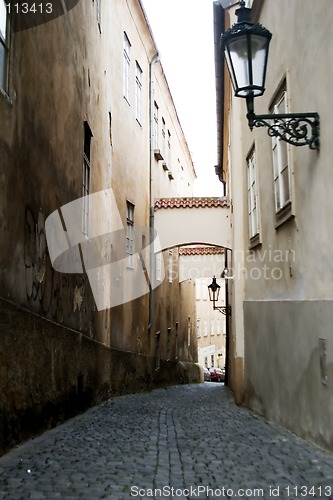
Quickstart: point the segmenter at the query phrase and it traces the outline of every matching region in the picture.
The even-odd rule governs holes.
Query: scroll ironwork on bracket
[[[254,113],[249,112],[247,116],[250,129],[262,127],[268,127],[268,135],[271,137],[278,137],[282,140],[287,142],[292,145],[297,146],[301,146],[308,145],[311,150],[319,150],[320,141],[319,140],[319,114],[317,113],[276,114],[269,114],[257,115]]]

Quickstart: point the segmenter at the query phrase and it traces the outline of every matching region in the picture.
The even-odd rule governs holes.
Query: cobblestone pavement
[[[236,406],[230,391],[221,384],[207,382],[199,385],[178,386],[146,393],[117,397],[16,448],[0,459],[0,499],[19,499],[108,499],[117,500],[159,498],[202,499],[225,498],[333,498],[333,455],[327,454],[276,425],[268,422],[247,410]]]

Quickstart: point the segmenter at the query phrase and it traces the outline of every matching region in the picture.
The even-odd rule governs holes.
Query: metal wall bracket
[[[213,308],[214,310],[218,310],[221,313],[228,316],[231,316],[231,306],[215,306],[214,304]]]
[[[249,112],[247,115],[249,126],[251,130],[255,127],[268,127],[268,135],[271,137],[277,137],[290,144],[296,146],[301,146],[308,145],[311,150],[319,150],[319,127],[320,123],[318,113],[275,114],[269,114],[257,115],[254,113]]]

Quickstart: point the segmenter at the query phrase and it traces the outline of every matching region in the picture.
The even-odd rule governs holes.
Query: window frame
[[[134,256],[135,252],[134,231],[134,219],[135,205],[127,200],[126,203],[126,246],[127,268],[130,269],[134,269]]]
[[[197,318],[196,321],[196,337],[199,338],[201,337],[201,318]]]
[[[214,318],[210,318],[210,335],[213,336],[215,335],[215,323]]]
[[[195,291],[196,301],[200,301],[201,299],[201,280],[199,279],[197,279],[195,283],[195,287],[196,289]]]
[[[82,231],[85,236],[88,237],[89,229],[89,203],[90,185],[91,167],[90,160],[85,152],[83,154],[83,187],[82,210]]]
[[[87,121],[84,121],[83,134],[83,160],[82,169],[83,167],[82,176],[82,232],[88,239],[89,229],[89,200],[91,177],[91,140],[93,136],[89,125]]]
[[[170,361],[171,357],[171,343],[172,329],[173,328],[169,327],[167,329],[166,347],[166,355],[167,361]]]
[[[123,95],[128,104],[130,103],[130,70],[131,62],[130,55],[131,43],[125,31],[124,33],[123,58]]]
[[[135,108],[136,120],[141,126],[142,118],[142,78],[143,72],[137,60],[136,63],[136,79],[135,104]]]
[[[167,130],[167,164],[170,170],[171,170],[171,134],[170,130]]]
[[[159,252],[155,254],[155,264],[156,280],[157,282],[161,282],[162,280],[162,252]]]
[[[169,249],[168,254],[168,280],[171,285],[173,281],[173,250],[171,249]]]
[[[161,134],[162,138],[162,146],[161,144],[162,154],[163,158],[166,158],[166,123],[164,118],[163,116],[161,120],[162,122]]]
[[[208,335],[208,326],[207,319],[204,319],[204,337],[207,337]]]
[[[201,292],[201,300],[203,301],[207,301],[208,299],[208,288],[207,281],[206,279],[202,279],[201,283],[202,287]]]
[[[247,170],[247,195],[248,217],[248,231],[250,243],[250,248],[252,248],[260,243],[260,215],[258,187],[257,153],[256,152],[255,144],[253,144],[246,158]]]
[[[290,144],[277,137],[272,137],[272,160],[273,182],[275,221],[275,228],[277,228],[286,221],[294,217],[293,211],[292,166],[291,151]],[[271,102],[270,109],[270,114],[289,113],[288,104],[288,96],[286,79],[284,79],[274,96]],[[285,183],[286,179],[286,171],[287,173],[287,184]]]
[[[154,101],[153,112],[153,148],[154,150],[158,149],[159,139],[158,129],[159,125],[159,108],[156,101]]]

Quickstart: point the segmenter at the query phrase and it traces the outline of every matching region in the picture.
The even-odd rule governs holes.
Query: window
[[[171,334],[172,330],[170,326],[167,331],[167,336],[166,353],[167,358],[168,362],[170,360],[171,346]]]
[[[277,137],[272,137],[272,146],[273,166],[274,182],[275,210],[278,215],[282,210],[283,216],[288,209],[291,214],[291,198],[290,153],[290,148],[288,143]],[[287,104],[287,93],[284,85],[273,105],[271,111],[273,114],[282,113],[288,113]]]
[[[217,320],[217,335],[220,335],[221,333],[221,322],[219,318]]]
[[[160,369],[160,332],[157,332],[155,336],[155,369],[158,370]]]
[[[161,282],[162,278],[162,252],[158,252],[160,253],[155,254],[156,274],[156,280],[160,282]]]
[[[10,32],[9,25],[9,13],[7,8],[7,4],[4,0],[0,0],[0,88],[7,92],[8,92],[8,84],[9,50],[9,36]]]
[[[196,287],[195,285],[196,291],[196,299],[197,301],[201,299],[201,282],[198,278],[195,283]]]
[[[124,66],[123,71],[124,69],[123,78],[123,94],[128,103],[129,102],[130,96],[130,91],[129,93],[130,85],[130,49],[131,45],[127,36],[125,32],[124,34]]]
[[[87,122],[85,120],[84,125],[84,141],[83,164],[83,185],[82,212],[82,232],[88,237],[89,223],[89,203],[90,181],[90,171],[91,167],[90,158],[90,153],[91,139],[92,135],[91,130]]]
[[[162,116],[162,150],[162,154],[163,158],[166,158],[166,124],[164,119]]]
[[[158,110],[159,110],[158,106],[156,102],[154,102],[153,122],[153,149],[158,149]]]
[[[249,236],[251,240],[259,235],[259,227],[258,204],[257,186],[256,177],[256,162],[255,149],[253,148],[247,159],[247,168],[248,190],[248,210],[249,232]]]
[[[211,319],[210,322],[210,332],[211,336],[215,335],[214,320],[215,319]]]
[[[127,205],[126,226],[126,244],[127,266],[129,268],[133,268],[134,266],[134,209],[134,205],[127,201]]]
[[[135,94],[136,102],[136,119],[141,125],[142,113],[142,73],[143,73],[140,66],[139,65],[137,61],[136,63],[136,96]]]
[[[204,336],[206,337],[208,334],[207,320],[204,320]]]
[[[171,250],[169,250],[168,257],[168,275],[169,283],[172,283],[173,279],[173,251]]]
[[[176,322],[175,325],[175,359],[178,359],[178,336],[179,326],[179,322]]]
[[[109,135],[111,149],[113,147],[112,130],[112,116],[111,112],[108,113],[109,117]]]
[[[208,288],[206,280],[204,280],[206,279],[202,280],[202,300],[206,301],[208,298]]]
[[[188,318],[188,325],[187,329],[188,333],[188,346],[190,346],[191,342],[191,319],[189,315]]]
[[[139,254],[141,264],[142,268],[142,269],[145,273],[147,270],[146,262],[143,256],[143,253],[146,248],[146,236],[144,235],[142,235],[141,242],[141,247],[142,251]]]
[[[167,164],[169,168],[170,170],[171,168],[171,134],[169,130],[167,132]]]
[[[201,334],[200,327],[200,319],[197,319],[196,322],[196,332],[197,338],[200,338]]]

